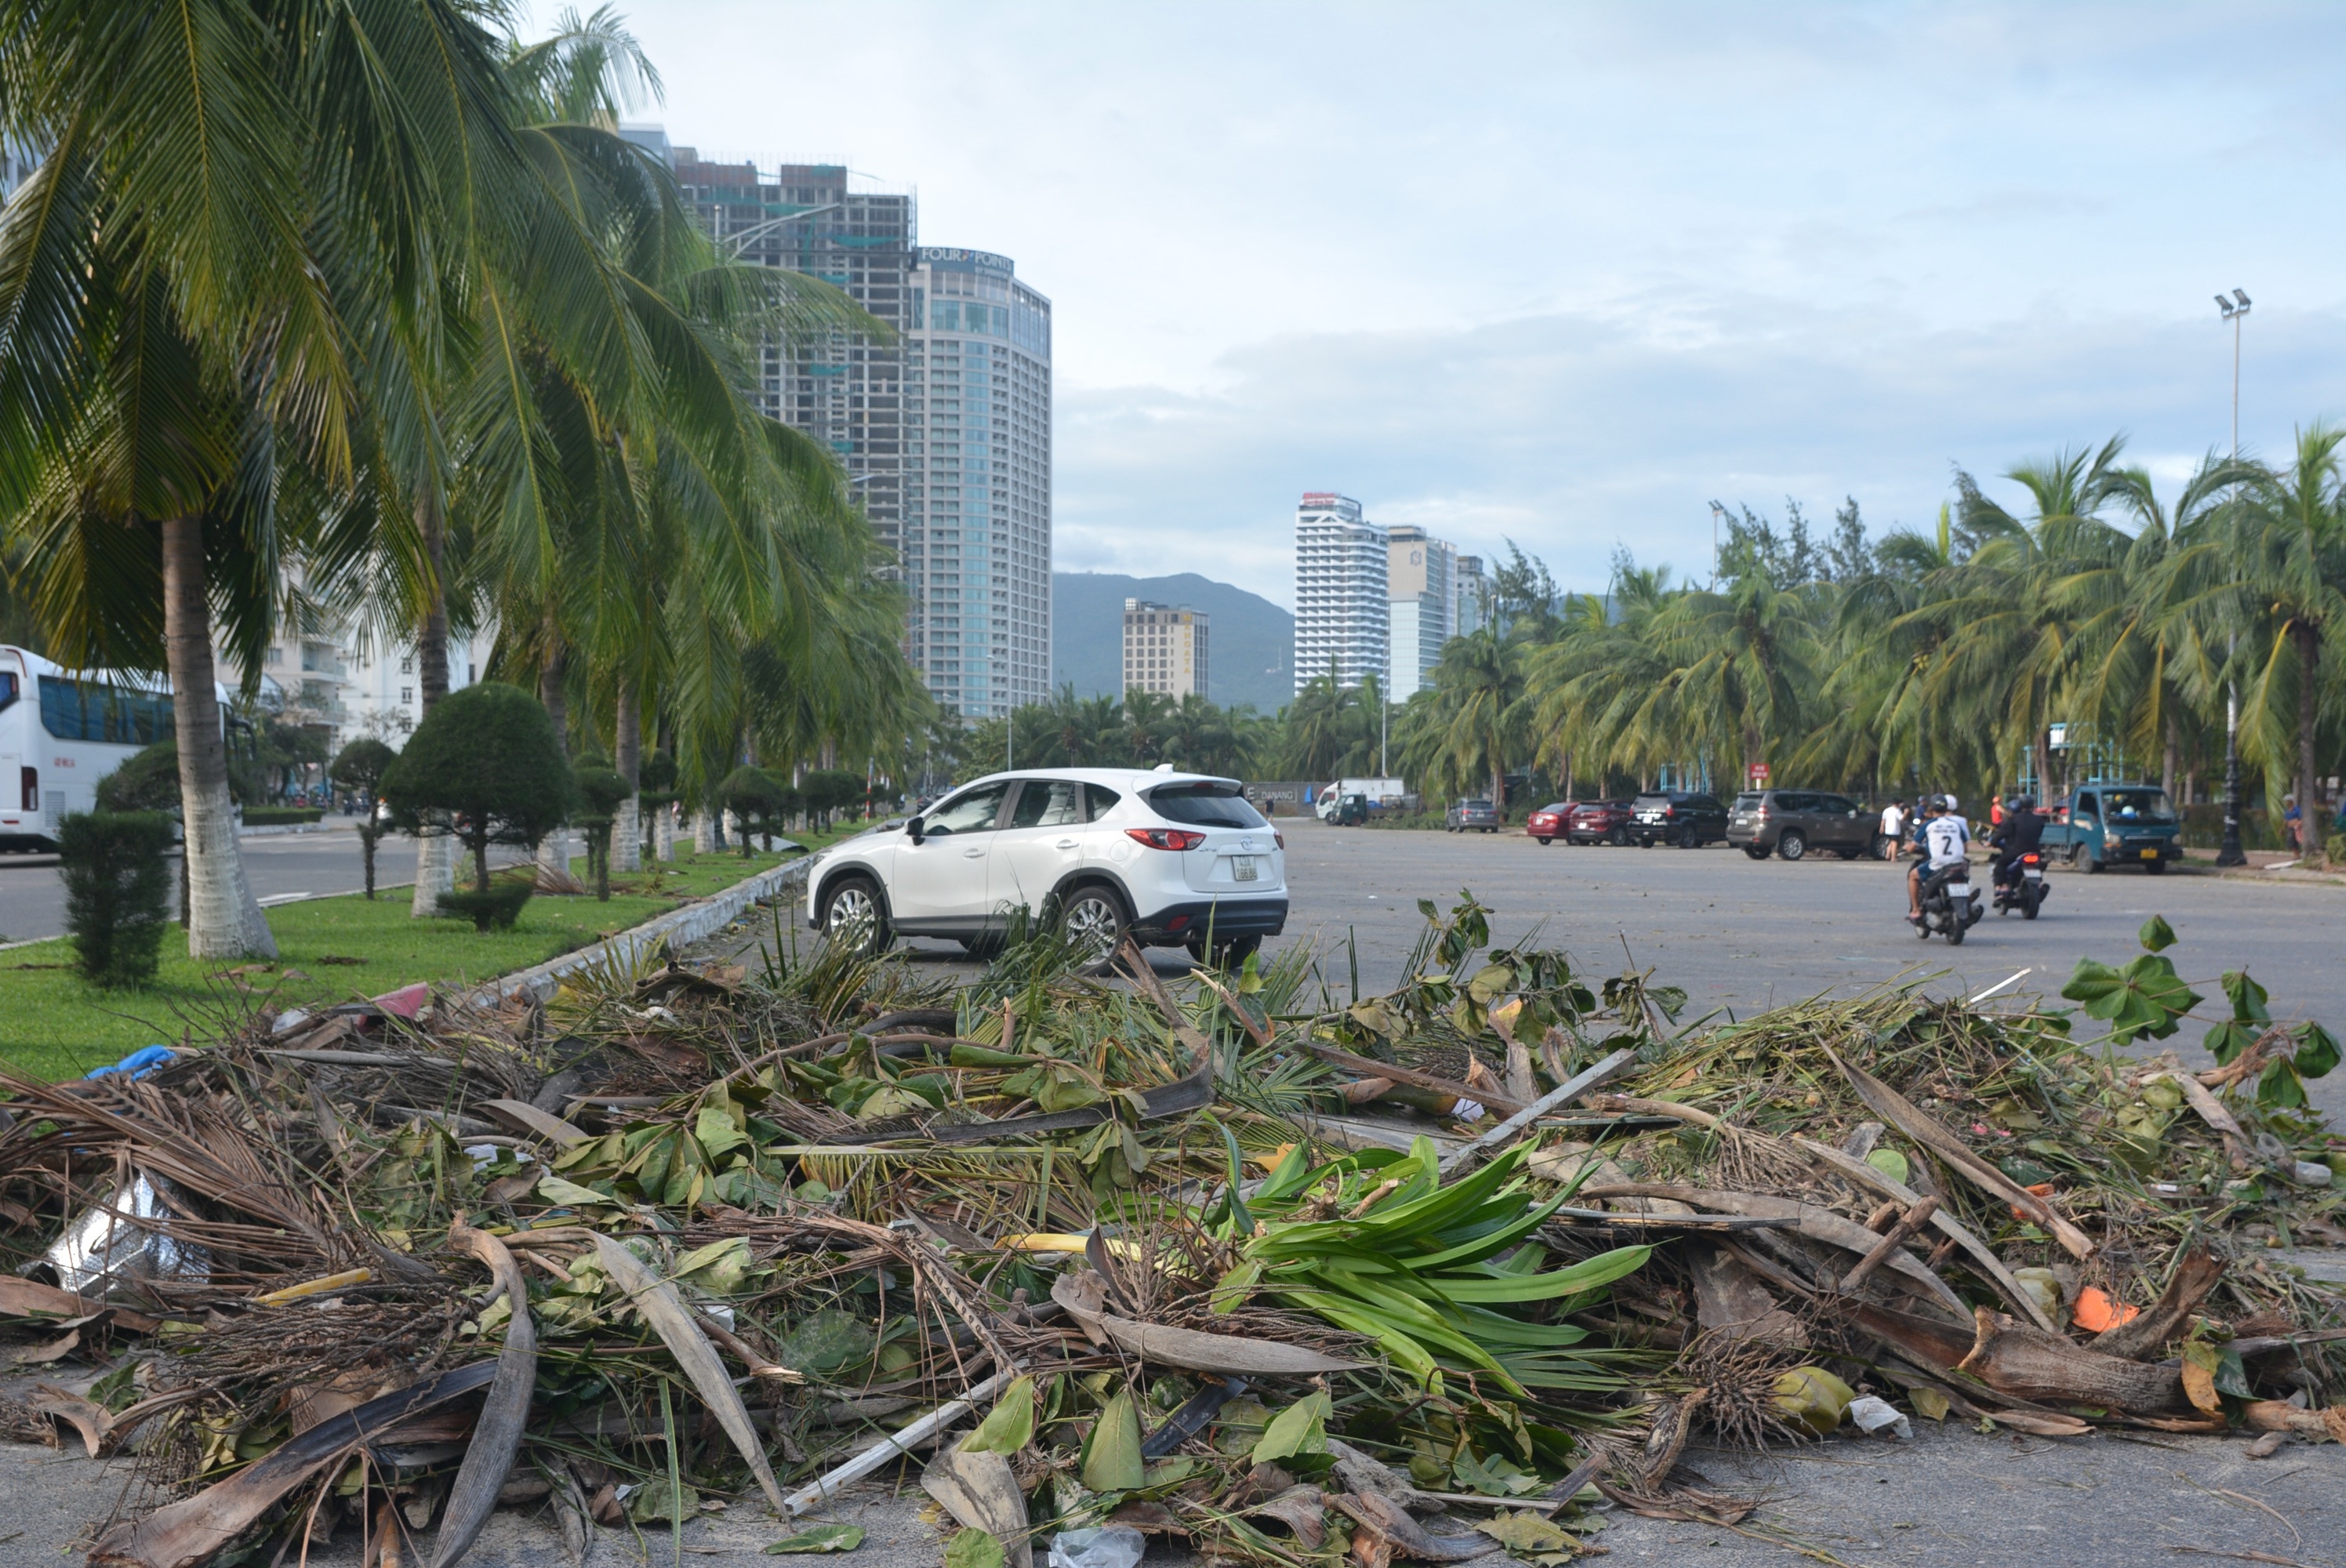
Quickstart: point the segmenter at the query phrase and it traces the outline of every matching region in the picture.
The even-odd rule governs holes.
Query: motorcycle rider
[[[1910,923],[1922,924],[1921,897],[1925,875],[1933,876],[1965,860],[1969,839],[1967,824],[1954,810],[1953,796],[1933,796],[1927,802],[1925,819],[1917,844],[1917,861],[1909,873]]]
[[[1992,875],[1991,887],[2000,887],[2016,879],[2016,867],[2022,856],[2040,848],[2044,824],[2032,797],[2015,796],[2006,804],[2002,823],[1989,840],[1990,846],[1999,850]]]

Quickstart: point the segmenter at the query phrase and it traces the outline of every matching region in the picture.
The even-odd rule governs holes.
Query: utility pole
[[[2247,862],[2240,840],[2240,805],[2237,676],[2228,682],[2227,710],[2227,738],[2224,831],[2216,863],[2220,867],[2238,867]],[[2232,391],[2232,460],[2236,466],[2239,456],[2239,418],[2242,325],[2252,303],[2243,290],[2235,289],[2230,299],[2219,293],[2215,296],[2223,320],[2235,327],[2235,371]],[[2237,632],[2228,635],[2228,663],[2236,652]],[[2239,494],[2237,481],[2233,488],[2236,512]]]

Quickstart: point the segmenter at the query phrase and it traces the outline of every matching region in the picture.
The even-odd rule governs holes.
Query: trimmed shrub
[[[509,880],[495,884],[485,891],[475,889],[453,890],[443,893],[438,901],[441,912],[453,917],[472,919],[478,932],[515,928],[519,914],[535,891],[533,881]]]
[[[611,840],[617,809],[634,793],[625,778],[596,754],[587,754],[573,770],[573,786],[578,809],[576,820],[586,830],[590,868],[595,878],[597,900],[607,901],[609,895],[609,869]]]
[[[867,794],[867,782],[862,775],[842,769],[822,769],[810,772],[801,782],[801,789],[805,809],[811,817],[820,817],[822,826],[829,827],[835,813],[863,803]]]
[[[740,851],[745,860],[750,854],[750,840],[757,835],[766,837],[770,849],[771,837],[784,827],[782,820],[793,794],[771,774],[753,766],[745,765],[735,769],[719,785],[716,793],[720,807],[734,813],[740,820]]]
[[[158,969],[159,944],[168,921],[171,873],[165,855],[173,839],[171,819],[155,812],[98,812],[68,814],[60,823],[60,873],[66,893],[66,921],[80,972],[89,981],[107,987],[129,987],[150,983]]]
[[[248,807],[242,812],[242,822],[248,827],[269,826],[291,826],[314,824],[322,820],[323,809],[312,807]]]
[[[177,765],[176,740],[162,739],[145,747],[100,780],[95,790],[96,809],[104,813],[160,813],[176,818],[181,808],[180,787]]]
[[[433,708],[381,780],[394,828],[412,834],[453,833],[471,851],[476,892],[490,891],[487,849],[494,842],[534,848],[545,833],[566,820],[573,805],[572,776],[550,718],[536,697],[506,683],[484,682],[449,694]]]
[[[382,779],[395,761],[398,754],[379,738],[362,737],[347,743],[330,766],[329,776],[335,784],[362,799],[364,809],[358,821],[364,864],[365,896],[372,901],[376,895],[376,846],[389,827],[379,820],[376,809]]]

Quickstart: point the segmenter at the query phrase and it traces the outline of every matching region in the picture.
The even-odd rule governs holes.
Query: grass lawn
[[[408,889],[389,890],[372,902],[352,894],[280,905],[265,911],[281,954],[272,965],[200,963],[189,958],[177,923],[166,932],[157,984],[147,990],[107,993],[85,983],[73,969],[70,945],[63,938],[0,952],[0,1060],[19,1074],[52,1079],[78,1075],[152,1043],[175,1043],[191,1029],[199,1037],[213,1033],[217,1022],[270,1000],[279,1007],[344,1001],[384,993],[413,982],[478,983],[556,957],[678,907],[680,897],[706,896],[780,861],[780,857],[734,852],[699,856],[683,845],[655,891],[650,875],[614,879],[612,899],[538,896],[527,903],[515,930],[479,934],[468,921],[411,919]],[[830,840],[829,834],[801,836],[814,848]]]

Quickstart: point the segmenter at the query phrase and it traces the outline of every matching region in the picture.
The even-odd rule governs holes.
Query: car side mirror
[[[923,841],[924,829],[923,818],[916,815],[907,820],[904,830],[910,840],[916,845]]]

